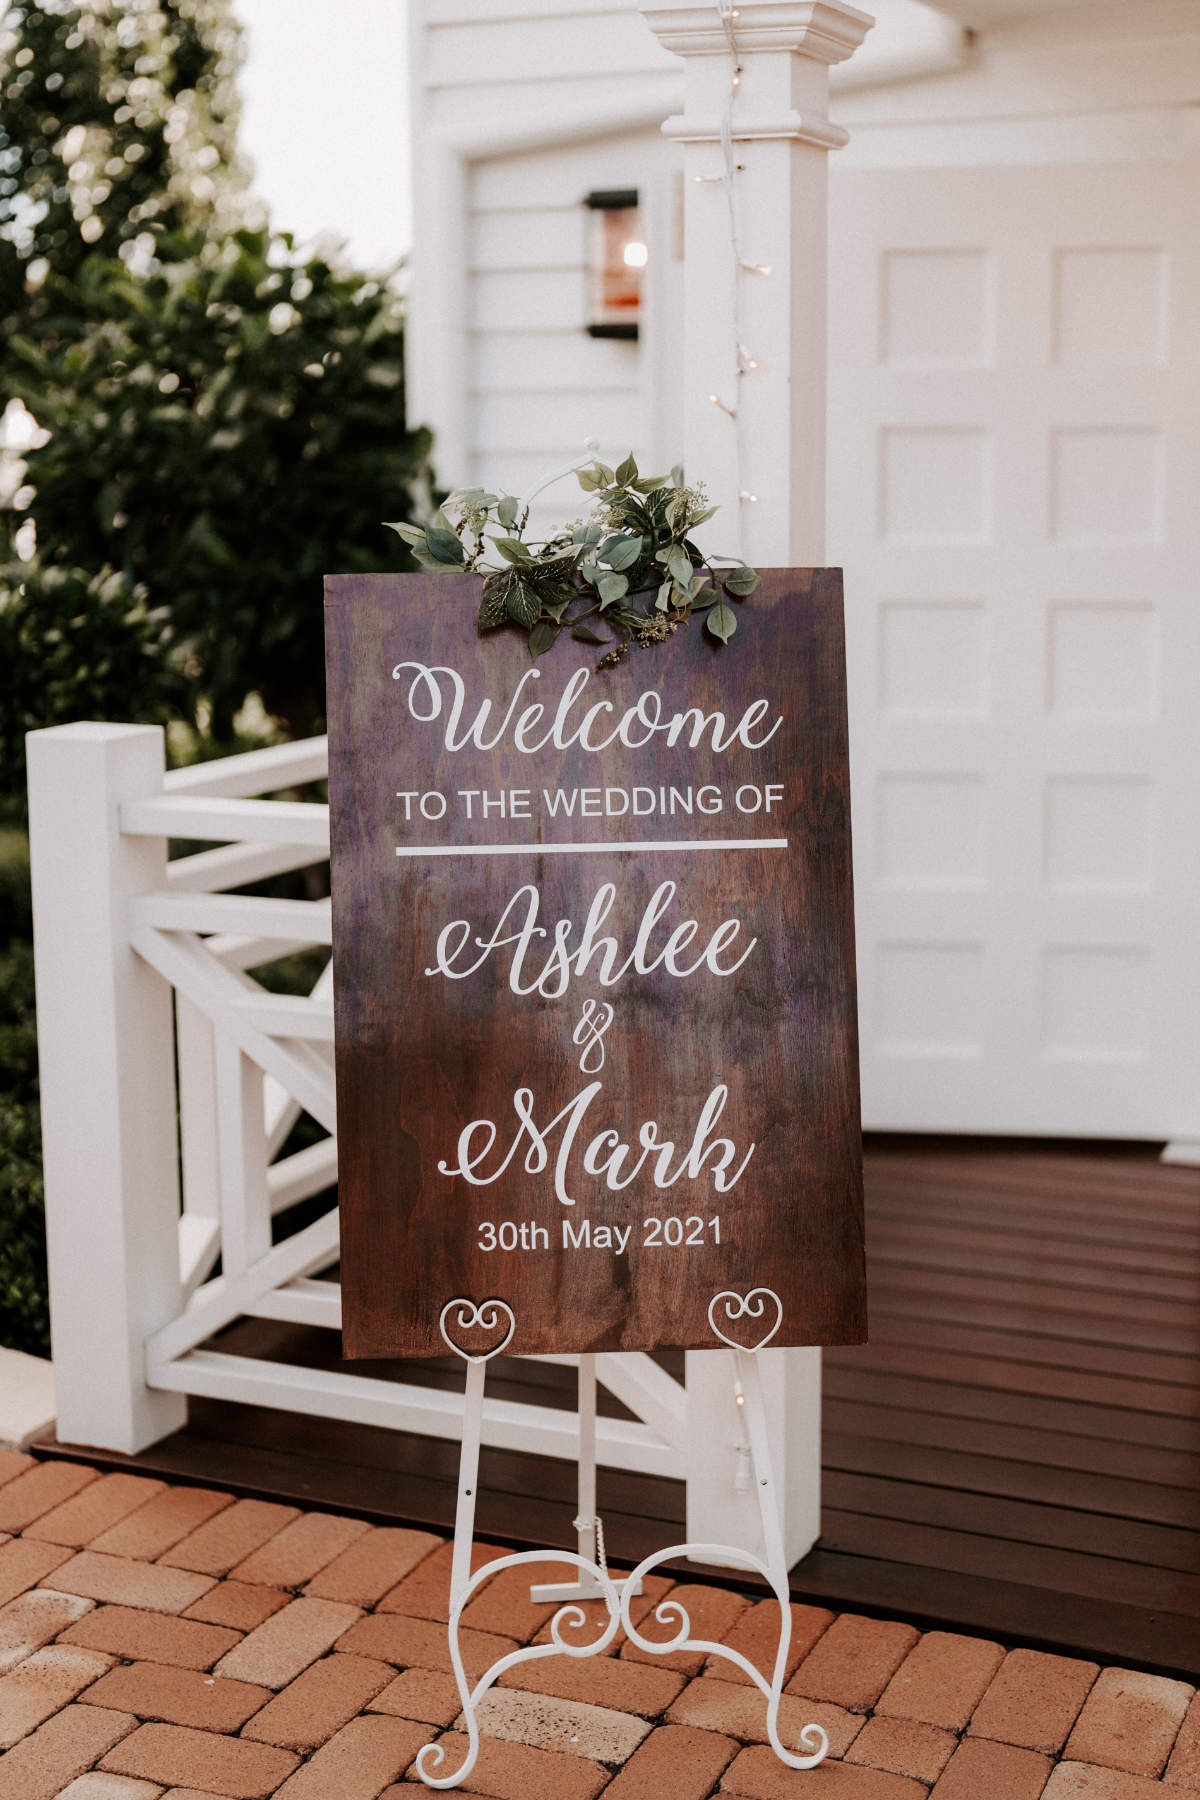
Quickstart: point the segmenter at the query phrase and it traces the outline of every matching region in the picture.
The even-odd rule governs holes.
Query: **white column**
[[[838,0],[744,0],[725,9],[688,0],[643,0],[640,10],[659,42],[685,59],[685,111],[664,124],[665,134],[683,145],[685,191],[684,452],[686,471],[705,480],[721,512],[703,531],[711,550],[739,554],[755,566],[821,566],[825,556],[827,155],[847,138],[827,117],[829,66],[850,57],[872,26],[870,16]],[[754,1546],[759,1537],[757,1508],[732,1401],[732,1378],[726,1353],[694,1352],[687,1356],[689,1434],[687,1537]],[[789,1563],[808,1553],[820,1530],[820,1351],[764,1352],[763,1370],[771,1438],[785,1497],[784,1532]]]
[[[58,1403],[58,1435],[63,1441],[136,1452],[186,1422],[185,1397],[145,1387],[144,1338],[181,1311],[175,1071],[171,988],[129,948],[127,901],[165,884],[166,840],[120,835],[120,803],[161,793],[164,764],[163,732],[157,727],[81,723],[32,732],[27,739],[38,1027],[54,1368]]]

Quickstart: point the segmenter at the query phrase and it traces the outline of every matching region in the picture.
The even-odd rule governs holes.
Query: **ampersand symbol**
[[[593,1075],[603,1067],[605,1056],[603,1037],[614,1019],[614,1007],[608,1003],[598,1004],[590,998],[584,1001],[582,1013],[573,1033],[573,1043],[582,1049],[579,1065],[581,1071]]]

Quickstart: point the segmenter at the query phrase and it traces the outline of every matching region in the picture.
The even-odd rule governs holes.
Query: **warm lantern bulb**
[[[624,245],[623,254],[623,259],[625,266],[635,269],[640,269],[646,267],[648,262],[648,247],[643,241],[631,240]]]

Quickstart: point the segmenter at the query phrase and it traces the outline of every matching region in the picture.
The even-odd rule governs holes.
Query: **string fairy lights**
[[[717,175],[695,174],[694,179],[698,185],[722,184],[725,192],[731,257],[732,340],[735,346],[734,368],[736,387],[732,402],[715,392],[709,394],[710,403],[729,418],[735,435],[735,480],[740,506],[756,504],[759,496],[743,482],[743,447],[740,421],[740,385],[746,375],[762,370],[762,363],[745,341],[743,277],[769,278],[775,273],[772,262],[756,261],[742,254],[736,177],[745,167],[736,160],[734,148],[734,108],[744,71],[736,26],[741,11],[728,0],[715,0],[731,61],[731,76],[720,127],[723,172]]]

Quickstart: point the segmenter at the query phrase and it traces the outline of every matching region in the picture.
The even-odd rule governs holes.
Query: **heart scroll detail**
[[[765,1348],[778,1331],[783,1321],[783,1307],[779,1296],[771,1289],[760,1286],[742,1295],[732,1290],[724,1290],[716,1294],[710,1302],[708,1310],[709,1324],[715,1335],[730,1347],[753,1354]],[[754,1320],[762,1320],[766,1314],[768,1301],[773,1303],[775,1310],[774,1323],[752,1343],[743,1342],[722,1329],[715,1316],[720,1302],[724,1302],[725,1319],[732,1322],[743,1317]]]
[[[515,1332],[515,1317],[511,1308],[502,1300],[492,1298],[477,1304],[465,1298],[456,1298],[446,1303],[439,1316],[439,1328],[444,1341],[459,1356],[470,1363],[483,1363],[496,1356],[507,1347]],[[454,1314],[452,1324],[459,1333],[479,1332],[494,1332],[507,1320],[507,1329],[498,1341],[478,1352],[465,1347],[452,1336],[448,1327],[449,1314]]]

